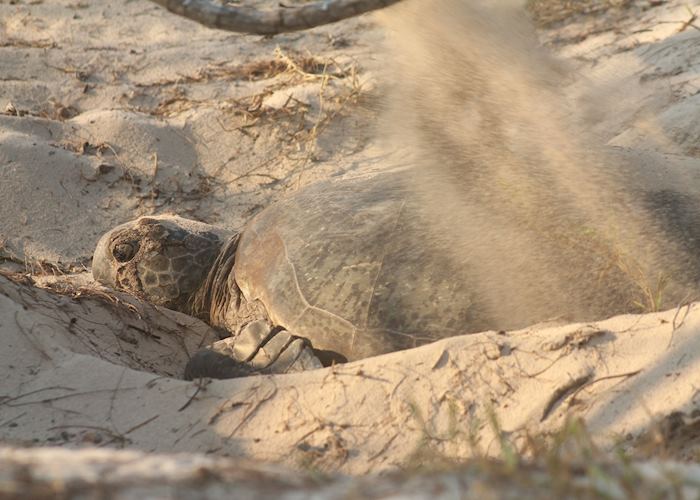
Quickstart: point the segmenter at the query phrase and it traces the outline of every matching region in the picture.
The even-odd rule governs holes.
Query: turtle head
[[[176,310],[184,311],[191,296],[200,288],[213,264],[226,238],[212,226],[172,215],[143,217],[116,227],[101,237],[97,245],[92,262],[93,277],[102,284],[134,294],[149,302]]]

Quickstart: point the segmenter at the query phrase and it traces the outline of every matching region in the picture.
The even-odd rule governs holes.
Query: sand
[[[273,201],[317,180],[362,175],[399,164],[400,153],[388,150],[372,126],[377,121],[382,62],[378,49],[387,32],[373,15],[302,33],[266,38],[219,33],[167,14],[149,2],[54,1],[0,2],[0,121],[0,250],[4,272],[0,279],[0,441],[13,447],[124,448],[163,453],[202,453],[272,462],[288,467],[359,475],[390,471],[439,457],[502,456],[501,435],[517,446],[530,434],[554,432],[570,419],[581,417],[601,448],[642,451],[646,442],[662,443],[664,456],[686,461],[696,458],[697,360],[700,309],[692,303],[661,313],[623,316],[587,324],[531,327],[517,332],[486,332],[448,339],[419,348],[311,372],[225,381],[188,382],[179,379],[186,357],[216,336],[198,321],[118,295],[105,295],[85,274],[97,238],[114,225],[144,214],[172,212],[235,230]],[[610,99],[616,112],[597,107],[593,130],[615,153],[696,179],[700,167],[696,115],[700,110],[698,36],[685,1],[641,2],[631,9],[578,17],[541,29],[542,40],[575,67],[579,78],[566,91],[580,99]],[[673,189],[682,190],[691,185],[676,180]]]

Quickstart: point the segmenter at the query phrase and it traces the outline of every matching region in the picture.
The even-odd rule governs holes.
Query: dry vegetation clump
[[[282,158],[289,164],[290,176],[297,187],[301,184],[303,175],[309,164],[316,161],[318,139],[333,121],[350,112],[347,106],[359,103],[363,90],[358,75],[358,69],[354,62],[342,64],[333,59],[321,59],[308,55],[288,53],[278,48],[275,52],[275,59],[265,62],[258,62],[251,66],[247,77],[251,78],[263,68],[273,76],[261,91],[242,98],[225,100],[222,105],[225,111],[219,124],[226,132],[239,131],[244,134],[258,135],[255,129],[263,126],[272,127],[277,138],[277,153],[267,159],[263,164],[257,165],[238,176],[225,180],[223,184],[232,184],[244,177],[255,173]],[[317,89],[317,103],[313,105],[298,99],[290,94],[282,106],[274,107],[266,105],[266,99],[281,90],[304,84],[314,85]],[[212,177],[218,179],[221,172],[217,170]]]
[[[516,490],[525,498],[545,492],[555,498],[665,498],[672,492],[679,493],[684,485],[680,479],[671,476],[649,477],[639,460],[664,459],[695,461],[695,457],[680,453],[679,440],[697,439],[695,425],[678,425],[680,416],[673,414],[658,423],[656,427],[632,440],[623,440],[611,451],[605,451],[597,446],[584,421],[579,418],[568,418],[558,431],[545,433],[522,432],[517,435],[503,431],[494,415],[490,423],[497,433],[500,456],[495,459],[483,453],[469,459],[449,456],[440,451],[439,439],[424,439],[402,468],[404,473],[414,477],[439,474],[467,474],[472,471],[486,490],[497,491],[500,495]],[[461,434],[454,434],[453,439],[472,439]],[[478,451],[479,447],[470,442],[471,450]],[[669,420],[677,424],[671,426]]]
[[[632,0],[527,0],[527,7],[532,13],[537,24],[541,27],[551,27],[556,24],[566,21],[571,21],[573,17],[582,16],[597,16],[606,13],[611,10],[623,9],[632,5]]]
[[[80,272],[86,270],[87,262],[71,263],[53,262],[43,259],[29,258],[23,255],[19,255],[12,250],[8,245],[5,239],[0,238],[0,276],[8,277],[7,275],[13,276],[16,274],[29,277],[34,276],[62,276],[69,273]]]
[[[298,187],[309,164],[317,161],[317,141],[332,122],[352,112],[348,107],[359,102],[363,92],[356,63],[352,60],[341,62],[335,59],[287,50],[277,47],[272,57],[236,65],[213,64],[201,69],[195,74],[175,80],[166,80],[139,86],[138,92],[155,95],[157,104],[148,107],[130,106],[134,110],[165,119],[177,116],[191,109],[218,109],[217,123],[225,133],[241,133],[255,141],[262,133],[274,136],[274,148],[263,155],[266,159],[233,177],[224,175],[225,162],[206,179],[210,186],[223,187],[237,183],[247,176],[265,176],[269,166],[282,162],[288,165],[290,184]],[[215,82],[258,82],[256,90],[243,96],[202,100],[192,97],[188,86]],[[314,89],[314,103],[295,97],[294,90],[303,86]],[[268,100],[280,92],[290,92],[284,103],[271,105]],[[279,180],[271,177],[272,182]]]
[[[194,74],[147,84],[136,84],[136,87],[146,90],[153,89],[170,92],[171,96],[161,100],[155,108],[135,108],[135,110],[161,117],[173,116],[195,106],[216,105],[232,107],[237,115],[245,116],[252,121],[257,121],[264,113],[271,113],[271,118],[279,119],[275,109],[262,107],[262,100],[277,91],[305,82],[315,82],[322,85],[321,91],[330,80],[348,81],[350,90],[354,92],[359,91],[355,64],[341,64],[333,59],[322,59],[309,54],[302,54],[284,51],[278,47],[275,51],[273,57],[235,65],[221,64],[213,64],[201,69]],[[216,81],[234,82],[239,81],[267,81],[261,91],[241,98],[215,99],[209,102],[189,98],[182,89],[183,85]],[[291,99],[282,109],[288,111],[295,103]],[[247,123],[245,127],[250,127],[253,123]]]

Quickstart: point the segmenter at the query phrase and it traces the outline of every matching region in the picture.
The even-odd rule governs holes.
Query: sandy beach
[[[92,253],[99,237],[114,226],[143,215],[175,213],[237,232],[265,207],[316,182],[370,176],[402,166],[402,151],[392,150],[380,129],[386,65],[384,45],[391,32],[391,9],[304,32],[264,37],[214,31],[173,15],[147,1],[0,0],[0,339],[0,461],[44,460],[45,446],[95,453],[94,447],[150,454],[187,453],[187,468],[205,455],[279,465],[286,469],[358,476],[399,471],[437,459],[503,458],[503,436],[526,455],[528,436],[551,434],[580,418],[596,445],[606,452],[621,449],[640,459],[657,458],[680,462],[696,462],[700,435],[697,429],[700,311],[694,302],[681,303],[672,309],[574,324],[546,323],[510,332],[489,331],[454,337],[413,349],[308,372],[227,380],[182,381],[184,365],[193,353],[219,337],[203,322],[100,287],[90,275]],[[564,91],[573,100],[598,99],[590,129],[599,143],[675,192],[694,194],[700,182],[700,109],[699,2],[633,1],[621,7],[559,16],[555,8],[539,18],[539,37],[577,76]]]

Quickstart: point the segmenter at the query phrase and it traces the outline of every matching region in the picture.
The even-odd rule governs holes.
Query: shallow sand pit
[[[224,381],[200,380],[192,382],[177,380],[177,368],[191,351],[212,337],[201,323],[166,313],[173,327],[163,326],[163,312],[143,304],[133,308],[87,291],[70,298],[3,279],[3,317],[14,319],[3,323],[3,336],[12,348],[4,352],[3,364],[11,367],[11,376],[4,381],[4,440],[17,444],[105,445],[134,447],[148,451],[197,451],[356,474],[401,468],[428,452],[459,460],[472,456],[499,456],[502,451],[492,423],[494,418],[513,446],[524,445],[528,434],[556,431],[569,417],[582,416],[595,440],[607,448],[617,445],[626,447],[663,417],[677,411],[686,412],[689,426],[696,396],[692,381],[697,378],[694,342],[700,325],[695,306],[653,315],[620,317],[596,324],[534,329],[508,333],[489,332],[446,339],[420,348],[320,370],[286,375],[260,376]],[[687,438],[668,451],[678,458],[692,458],[697,443]],[[127,325],[122,331],[115,331],[114,321]],[[172,339],[175,326],[183,343]]]

